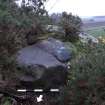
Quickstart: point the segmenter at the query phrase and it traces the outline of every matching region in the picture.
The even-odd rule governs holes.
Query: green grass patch
[[[94,27],[96,28],[92,27],[94,28],[85,29],[85,32],[89,34],[95,36],[93,37],[105,36],[105,27]]]

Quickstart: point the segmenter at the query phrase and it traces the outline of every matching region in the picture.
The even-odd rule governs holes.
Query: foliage
[[[44,6],[44,2],[47,0],[22,0],[21,7],[22,5],[22,7],[25,11],[26,12],[34,11],[34,13],[38,15],[42,15],[47,13]]]
[[[100,36],[104,37],[105,35],[105,27],[104,26],[100,26],[98,27],[86,28],[84,28],[84,31],[89,34],[92,35],[97,38]]]
[[[1,100],[1,105],[11,105],[11,99],[8,97],[6,97]]]
[[[70,72],[68,85],[68,89],[66,89],[66,90],[68,94],[67,94],[69,98],[65,99],[67,100],[69,104],[67,105],[99,105],[104,104],[105,96],[105,90],[104,92],[105,86],[105,82],[104,84],[105,78],[105,60],[105,45],[103,44],[98,44],[100,45],[93,46],[85,45],[86,51],[82,50],[76,58],[77,59],[73,59],[71,63],[71,68]]]
[[[63,28],[65,31],[65,38],[64,36],[65,40],[73,42],[78,40],[79,38],[79,36],[78,36],[81,30],[82,23],[81,19],[77,16],[72,15],[71,13],[69,14],[68,14],[65,12],[62,13],[61,22],[60,23]]]
[[[76,46],[70,42],[65,42],[65,45],[67,49],[68,49],[71,54],[71,59],[74,59],[78,53]]]
[[[27,39],[26,35],[33,35],[35,36],[35,40],[37,40],[37,36],[38,38],[43,32],[42,26],[42,22],[39,18],[39,15],[43,17],[44,14],[41,14],[39,10],[41,8],[42,10],[43,3],[40,2],[43,2],[45,1],[41,0],[43,1],[39,0],[38,2],[36,1],[37,4],[35,4],[35,1],[33,0],[34,4],[33,6],[37,6],[37,11],[29,10],[30,11],[26,10],[30,7],[25,6],[27,7],[21,6],[23,7],[19,7],[15,4],[15,0],[0,0],[0,72],[1,72],[0,74],[4,75],[6,75],[2,77],[4,78],[3,79],[9,80],[4,77],[8,77],[8,76],[8,74],[11,74],[11,76],[9,76],[10,77],[15,75],[13,74],[16,66],[14,60],[15,59],[13,55],[21,48],[27,45]],[[40,4],[38,3],[42,3]],[[43,8],[44,10],[44,7]]]
[[[65,44],[69,46],[68,49],[73,51],[74,55],[73,54],[74,59],[69,63],[71,63],[71,67],[70,69],[68,79],[69,77],[68,85],[69,86],[62,90],[62,93],[60,93],[61,97],[58,97],[58,101],[60,102],[60,105],[100,105],[105,103],[105,73],[105,45],[101,43],[97,45],[88,45],[80,43],[82,42],[78,42],[73,45],[68,41],[70,41],[74,42],[74,41],[78,40],[78,34],[80,33],[82,24],[81,19],[77,16],[73,16],[72,14],[68,14],[64,12],[61,17],[60,25],[64,28],[66,35],[61,39],[65,39],[66,43]],[[18,7],[13,0],[0,0],[0,76],[2,73],[2,79],[10,81],[9,80],[14,78],[14,72],[16,69],[15,60],[14,62],[15,58],[13,55],[21,48],[27,45],[27,41],[32,44],[33,43],[37,40],[39,36],[41,36],[44,32],[43,28],[42,30],[43,25],[48,24],[52,22],[47,14],[43,5],[46,0],[28,0],[28,3],[24,0],[22,0],[22,6]],[[8,100],[3,104],[5,105],[9,104],[10,100],[6,99]],[[33,2],[33,6],[29,4]],[[31,39],[35,39],[32,43]],[[32,35],[31,37],[30,39],[30,35]]]
[[[105,37],[99,36],[99,41],[104,44],[105,44]]]

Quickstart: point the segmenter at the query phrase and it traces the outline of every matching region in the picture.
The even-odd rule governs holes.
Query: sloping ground
[[[84,23],[82,28],[83,30],[84,31],[89,34],[95,37],[104,36],[105,36],[105,22],[92,22],[88,23]]]
[[[91,22],[87,23],[84,23],[83,25],[83,29],[87,28],[85,29],[90,28],[96,27],[105,26],[105,22]]]
[[[105,34],[105,27],[99,26],[101,27],[95,27],[84,29],[85,32],[93,36],[99,38],[97,37],[103,36],[104,38]]]

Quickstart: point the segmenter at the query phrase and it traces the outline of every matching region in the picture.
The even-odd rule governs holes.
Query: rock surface
[[[89,43],[90,42],[96,44],[100,43],[99,42],[99,40],[93,36],[89,34],[82,32],[84,33],[80,33],[79,36],[81,42],[85,43]]]
[[[44,40],[39,42],[35,44],[24,48],[20,50],[17,54],[17,58],[18,70],[19,76],[17,76],[20,80],[23,87],[28,88],[45,88],[43,89],[52,88],[56,88],[62,86],[66,84],[67,74],[67,67],[66,63],[70,58],[70,54],[68,50],[67,50],[62,42],[52,38],[47,39],[49,40]]]

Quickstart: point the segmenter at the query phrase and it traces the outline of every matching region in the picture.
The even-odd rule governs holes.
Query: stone
[[[24,88],[42,88],[46,89],[51,88],[57,88],[66,84],[68,68],[67,70],[67,64],[66,64],[70,59],[70,54],[68,50],[65,47],[63,43],[63,42],[60,41],[52,38],[48,38],[48,40],[43,40],[35,44],[24,48],[19,51],[18,52],[16,55],[17,66],[18,72],[17,78],[20,80],[21,84]]]
[[[83,32],[79,34],[80,41],[84,43],[89,43],[90,42],[94,44],[98,44],[99,42],[99,40],[93,36],[89,34]]]
[[[48,40],[45,40],[40,43],[37,43],[37,46],[47,52],[51,54],[56,57],[56,59],[60,61],[61,62],[65,62],[69,61],[69,60],[71,57],[70,51],[66,48],[64,43],[60,41],[53,38],[48,38]]]

